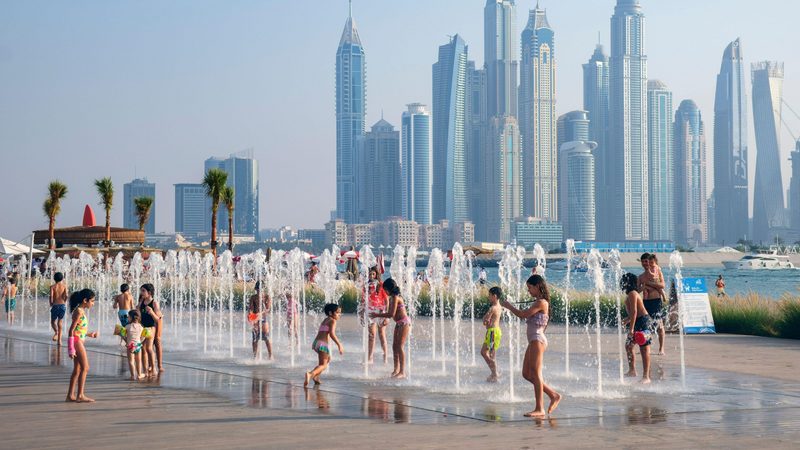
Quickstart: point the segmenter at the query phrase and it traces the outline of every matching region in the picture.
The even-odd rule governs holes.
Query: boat
[[[789,261],[789,257],[785,255],[778,255],[776,251],[770,254],[747,254],[737,261],[722,261],[726,269],[741,270],[770,270],[795,269],[795,266]]]

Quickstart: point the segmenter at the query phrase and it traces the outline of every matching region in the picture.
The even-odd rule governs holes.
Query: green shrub
[[[786,298],[781,301],[779,308],[781,317],[777,325],[780,337],[792,339],[800,339],[800,301],[796,298]]]
[[[774,337],[779,336],[777,325],[780,321],[779,304],[773,300],[765,299],[755,294],[750,294],[744,297],[739,296],[722,299],[712,298],[711,305],[716,331],[720,333],[727,333]]]

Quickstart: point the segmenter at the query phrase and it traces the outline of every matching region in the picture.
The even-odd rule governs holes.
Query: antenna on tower
[[[598,38],[597,42],[599,46],[601,43],[601,31],[598,30]]]
[[[352,18],[352,0],[349,0],[349,18]]]

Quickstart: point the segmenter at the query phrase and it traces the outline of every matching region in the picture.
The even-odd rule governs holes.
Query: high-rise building
[[[604,156],[607,172],[606,187],[610,195],[608,207],[613,221],[611,232],[615,240],[647,240],[649,236],[648,144],[647,103],[647,61],[645,43],[645,18],[639,0],[617,0],[614,14],[611,19],[610,95],[610,131],[609,154]]]
[[[356,190],[356,149],[357,141],[365,132],[366,98],[366,69],[365,54],[351,11],[345,25],[338,47],[336,57],[336,215],[348,223],[354,223],[356,218],[357,199]]]
[[[562,115],[557,119],[557,141],[559,149],[567,142],[578,141],[590,141],[590,121],[587,111],[575,110]]]
[[[400,149],[400,133],[387,121],[382,119],[372,126],[371,131],[359,140],[358,151],[358,176],[356,185],[358,193],[358,210],[357,223],[367,224],[373,221],[382,221],[402,214],[402,195]]]
[[[198,234],[208,233],[210,229],[210,208],[206,196],[205,189],[202,184],[180,183],[182,184],[175,184],[175,233]]]
[[[155,234],[156,208],[156,201],[155,184],[150,182],[145,178],[143,179],[135,179],[128,183],[124,184],[123,191],[124,189],[124,228],[133,229],[138,229],[139,227],[134,199],[141,197],[149,197],[153,199],[153,204],[150,212],[150,216],[145,226],[144,230],[146,234]]]
[[[432,113],[433,127],[432,134],[433,142],[433,221],[448,220],[452,222],[465,222],[468,218],[468,201],[465,144],[467,77],[467,47],[462,38],[457,34],[451,38],[449,43],[439,47],[438,61],[433,64],[433,109]]]
[[[648,80],[648,103],[649,175],[648,179],[649,189],[649,205],[650,239],[657,240],[672,241],[674,237],[674,231],[675,219],[673,141],[673,100],[672,93],[663,82],[656,80]]]
[[[402,114],[401,140],[402,154],[401,174],[402,180],[402,214],[405,219],[426,225],[432,223],[432,180],[431,125],[431,117],[425,105],[417,103],[408,104],[408,110]]]
[[[595,180],[596,186],[606,187],[609,178],[607,174],[610,151],[609,146],[609,61],[602,46],[598,43],[593,54],[588,62],[583,65],[583,107],[588,113],[590,127],[589,132],[589,140],[597,143],[597,148],[593,151],[595,166]],[[609,189],[596,189],[596,233],[598,240],[612,240],[611,226],[612,222]]]
[[[727,46],[723,55],[720,71],[717,77],[714,113],[714,205],[715,217],[712,236],[716,243],[734,244],[748,235],[749,212],[748,175],[748,145],[747,100],[745,86],[744,63],[740,39],[736,39]]]
[[[489,149],[491,158],[487,162],[487,166],[490,170],[487,209],[488,238],[494,241],[509,242],[511,238],[511,223],[522,215],[522,196],[521,189],[522,163],[519,131],[516,119],[512,117],[507,116],[500,118],[491,118],[488,136],[496,136]]]
[[[756,163],[753,212],[753,238],[757,241],[771,241],[776,237],[773,229],[786,227],[784,196],[780,163],[780,138],[784,65],[780,62],[760,62],[752,64],[752,96],[754,123],[756,138]]]
[[[556,59],[554,31],[548,22],[545,10],[539,8],[538,3],[536,8],[530,11],[529,20],[521,36],[522,57],[520,70],[519,111],[518,119],[522,144],[523,174],[523,215],[550,220],[558,220],[558,161],[556,135]]]
[[[487,117],[501,117],[505,115],[517,117],[518,61],[518,48],[516,28],[516,8],[514,0],[487,0],[484,11],[484,53],[487,82]]]
[[[706,166],[706,149],[704,125],[700,111],[693,100],[683,100],[675,114],[674,133],[675,159],[675,223],[676,243],[695,245],[707,242],[708,237],[707,230]]]
[[[800,139],[796,143],[795,151],[791,152],[790,158],[791,160],[791,177],[788,198],[788,204],[790,220],[790,226],[796,233],[800,233]]]
[[[233,230],[235,234],[256,236],[259,229],[259,188],[258,163],[250,149],[243,152],[232,154],[226,159],[214,157],[205,160],[205,173],[214,168],[222,169],[227,175],[227,186],[234,188],[234,211]],[[228,231],[228,216],[226,206],[220,205],[218,212],[218,229]]]
[[[466,120],[465,144],[467,168],[467,185],[469,200],[468,205],[469,217],[475,226],[474,232],[477,239],[486,240],[485,234],[487,229],[485,197],[486,185],[486,168],[484,162],[486,151],[486,135],[488,123],[486,101],[486,71],[482,69],[476,69],[474,61],[469,61],[467,71]]]
[[[594,157],[591,152],[596,148],[596,143],[581,141],[568,141],[560,146],[560,169],[561,179],[559,185],[561,204],[560,219],[565,237],[583,241],[596,241],[596,206],[595,202]]]

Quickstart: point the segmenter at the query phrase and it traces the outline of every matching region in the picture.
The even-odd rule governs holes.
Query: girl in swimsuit
[[[66,402],[94,402],[94,400],[86,396],[84,392],[86,379],[89,368],[88,357],[84,345],[84,340],[86,336],[94,338],[98,336],[97,332],[88,333],[88,322],[85,311],[93,306],[95,299],[95,293],[90,288],[72,293],[69,300],[69,304],[72,315],[72,322],[68,331],[69,356],[74,362],[74,368],[70,380],[68,393],[66,398]],[[77,384],[77,393],[75,393]]]
[[[392,378],[406,378],[405,365],[405,355],[404,346],[410,332],[411,322],[406,310],[403,298],[400,295],[400,290],[393,278],[389,278],[383,282],[383,289],[389,294],[389,304],[386,313],[378,313],[374,312],[369,314],[369,318],[393,318],[396,323],[393,338],[393,351],[394,369],[391,375]]]
[[[309,381],[313,379],[316,385],[321,384],[319,377],[327,367],[330,361],[329,336],[336,344],[341,356],[344,352],[343,348],[335,333],[337,320],[341,317],[341,308],[336,304],[329,303],[325,305],[324,310],[326,317],[322,322],[312,346],[313,350],[318,354],[318,364],[311,372],[306,372],[304,382],[304,387],[308,386]]]
[[[544,333],[549,322],[549,290],[543,277],[539,275],[533,275],[525,282],[529,295],[534,299],[530,307],[525,310],[520,310],[504,299],[500,300],[501,305],[509,310],[512,314],[526,321],[527,327],[528,346],[523,360],[522,376],[534,385],[535,401],[535,409],[525,414],[526,417],[541,418],[555,410],[561,399],[561,395],[545,383],[542,374],[543,356],[548,344],[547,338]],[[550,398],[550,404],[545,414],[543,399],[544,393]]]
[[[378,269],[376,265],[369,270],[369,279],[367,287],[368,298],[367,313],[383,313],[387,305],[388,297],[381,281]],[[368,327],[368,361],[372,364],[376,332],[379,337],[384,356],[383,361],[387,363],[387,351],[386,326],[389,321],[385,318],[370,319]]]
[[[140,299],[139,308],[141,316],[141,323],[144,329],[142,335],[144,342],[143,364],[148,374],[153,376],[157,373],[156,369],[156,365],[162,365],[161,358],[156,363],[156,357],[155,342],[158,338],[157,333],[157,326],[162,317],[158,303],[154,298],[155,290],[153,284],[148,283],[141,285],[140,292]],[[158,372],[163,371],[163,368],[159,367]]]

